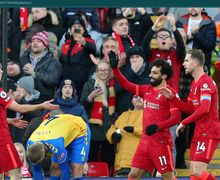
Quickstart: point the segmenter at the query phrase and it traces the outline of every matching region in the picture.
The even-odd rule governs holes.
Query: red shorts
[[[18,168],[22,166],[22,162],[20,161],[19,156],[12,141],[10,137],[5,137],[7,138],[0,138],[2,140],[0,144],[0,174],[3,174],[1,173],[6,172],[13,169]]]
[[[212,158],[213,155],[215,150],[217,149],[219,142],[219,140],[217,139],[209,139],[193,138],[190,147],[190,160],[193,161],[198,161],[202,162],[209,163]]]
[[[132,162],[132,167],[142,169],[151,173],[152,173],[155,168],[162,174],[168,172],[174,171],[171,146],[166,144],[158,144],[157,146],[150,144],[152,143],[147,143],[141,140],[134,155]]]

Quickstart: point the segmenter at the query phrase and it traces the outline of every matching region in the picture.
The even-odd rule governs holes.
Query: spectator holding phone
[[[112,78],[111,68],[109,62],[104,61],[100,61],[97,65],[96,72],[84,85],[80,102],[86,109],[89,120],[89,126],[91,130],[91,140],[89,157],[89,161],[102,161],[107,162],[110,168],[114,166],[113,160],[114,162],[114,145],[112,145],[107,141],[106,134],[107,131],[110,127],[112,125],[113,115],[115,111],[115,107],[116,99],[114,85],[115,81]],[[101,159],[99,159],[99,154],[101,148]]]
[[[66,40],[62,47],[60,60],[62,64],[63,70],[62,74],[63,78],[67,78],[73,81],[76,86],[76,89],[78,97],[80,98],[83,85],[87,80],[90,74],[94,73],[93,63],[90,58],[88,54],[95,54],[96,52],[96,47],[95,42],[89,35],[86,29],[85,24],[81,16],[75,16],[70,24],[71,34],[71,36],[68,32],[66,35]]]

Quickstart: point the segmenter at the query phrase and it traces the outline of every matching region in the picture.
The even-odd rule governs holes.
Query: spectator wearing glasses
[[[82,91],[82,95],[80,101],[80,103],[84,106],[88,116],[89,120],[89,124],[91,131],[91,141],[89,157],[89,161],[99,161],[99,153],[101,149],[101,160],[108,163],[109,167],[113,167],[114,155],[114,146],[109,143],[106,138],[106,132],[110,127],[112,123],[111,118],[115,110],[116,99],[114,87],[114,81],[112,78],[111,68],[108,62],[104,61],[100,61],[97,65],[96,69],[96,73],[85,83]]]
[[[185,46],[181,35],[177,29],[175,25],[175,20],[174,16],[171,14],[166,16],[164,15],[159,16],[159,17],[155,22],[151,29],[146,34],[142,43],[142,46],[145,52],[146,58],[147,56],[147,61],[153,62],[158,59],[163,59],[169,62],[171,65],[174,71],[174,75],[168,82],[168,84],[172,87],[178,92],[179,92],[180,71],[181,71],[182,64],[185,54]],[[150,44],[151,40],[155,33],[157,38],[158,48],[156,49],[152,48],[151,50]],[[158,29],[159,26],[160,28],[162,23],[163,25],[166,19],[169,23],[171,28],[171,33],[168,29],[162,28]],[[172,33],[173,33],[175,41],[176,41],[176,48],[174,48],[174,41],[172,35]]]
[[[182,37],[180,33],[177,29],[175,25],[175,18],[173,14],[166,15],[168,16],[163,15],[159,16],[152,27],[145,36],[145,37],[142,43],[142,46],[145,51],[145,54],[147,58],[146,60],[152,62],[153,62],[158,59],[163,59],[170,63],[172,67],[174,72],[174,76],[171,77],[167,82],[167,84],[171,86],[173,88],[179,93],[180,88],[180,81],[182,65],[185,54],[185,45]],[[176,158],[176,149],[175,142],[176,138],[175,131],[176,126],[174,126],[169,129],[171,130],[173,141],[173,149],[172,149],[174,162],[175,164]],[[156,39],[158,44],[158,48],[152,48],[151,50],[150,43],[150,42],[152,38],[155,33],[156,33]],[[171,31],[163,27],[165,21],[169,23]],[[172,36],[172,35],[174,35],[174,40]]]
[[[150,73],[150,63],[145,61],[145,54],[142,47],[141,46],[137,46],[135,45],[129,49],[126,55],[126,64],[122,65],[120,59],[118,65],[123,75],[130,81],[134,83],[141,84],[149,84],[150,82],[148,76]],[[115,83],[115,90],[117,98],[116,101],[116,112],[120,114],[123,112],[128,110],[132,105],[132,97],[133,95],[124,89],[116,82]],[[109,36],[104,39],[103,43],[102,54],[103,52],[103,57],[101,60],[109,62],[109,57],[108,55],[111,50],[117,54],[118,55],[118,41],[111,36]],[[100,60],[90,55],[91,58],[96,65]]]

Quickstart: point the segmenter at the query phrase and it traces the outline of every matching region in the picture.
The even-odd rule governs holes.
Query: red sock
[[[129,176],[127,180],[136,180],[133,178],[129,178]]]
[[[213,176],[213,175],[206,171],[204,172],[200,175],[200,180],[217,180],[217,178]]]
[[[199,180],[199,177],[192,175],[190,175],[190,180]]]

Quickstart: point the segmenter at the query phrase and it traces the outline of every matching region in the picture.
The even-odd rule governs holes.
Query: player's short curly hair
[[[173,75],[173,70],[171,64],[167,61],[163,59],[157,59],[157,60],[153,62],[152,67],[155,66],[161,68],[161,73],[167,75],[166,81],[167,80],[169,80]]]
[[[46,152],[45,145],[43,143],[37,142],[31,145],[27,148],[27,157],[30,161],[31,163],[36,164],[40,163],[44,158],[46,154]]]

